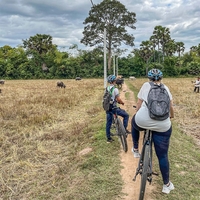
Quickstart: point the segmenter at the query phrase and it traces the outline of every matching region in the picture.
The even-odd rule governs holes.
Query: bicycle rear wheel
[[[147,179],[149,171],[150,163],[150,145],[146,145],[145,147],[143,160],[143,164],[141,178],[140,192],[139,196],[139,200],[143,200],[144,198],[145,191],[146,187]]]
[[[122,146],[123,149],[125,153],[126,152],[128,151],[128,148],[126,136],[126,131],[120,119],[118,117],[117,119],[117,134],[120,139]]]

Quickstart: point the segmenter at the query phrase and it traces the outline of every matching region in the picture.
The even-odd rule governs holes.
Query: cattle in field
[[[6,82],[4,80],[0,80],[0,84],[4,85],[3,84]]]
[[[130,80],[134,80],[137,79],[133,76],[130,76],[129,79]]]
[[[78,81],[76,80],[81,80],[81,78],[80,77],[76,77],[75,80]]]
[[[116,82],[117,87],[121,89],[122,88],[122,84],[124,84],[124,80],[121,76],[121,78],[118,78],[117,77]]]
[[[57,87],[61,88],[65,88],[66,87],[64,83],[62,81],[58,81],[60,82],[57,82]]]

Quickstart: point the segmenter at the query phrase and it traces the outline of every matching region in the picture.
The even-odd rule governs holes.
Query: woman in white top
[[[169,180],[169,168],[168,151],[171,133],[172,133],[172,130],[170,118],[174,117],[172,98],[172,96],[167,86],[163,84],[169,95],[170,101],[170,117],[162,121],[150,118],[148,109],[145,101],[148,102],[147,99],[151,86],[149,82],[145,82],[141,88],[138,94],[138,99],[136,109],[136,114],[133,116],[131,126],[132,124],[132,132],[133,146],[132,151],[135,157],[141,157],[138,150],[139,132],[145,129],[151,129],[153,134],[152,139],[154,143],[155,150],[159,163],[159,165],[163,180],[163,184],[164,183],[162,192],[167,194],[174,189],[173,185]],[[163,76],[162,72],[158,69],[153,69],[148,72],[148,78],[155,84],[161,85],[161,80]]]

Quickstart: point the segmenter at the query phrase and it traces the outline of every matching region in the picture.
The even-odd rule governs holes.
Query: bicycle
[[[114,129],[115,127],[116,133],[113,133],[110,135],[114,136],[118,136],[121,143],[122,147],[125,153],[126,152],[128,151],[127,138],[127,134],[125,129],[121,120],[118,116],[116,112],[113,115],[113,122],[112,122]],[[119,107],[114,107],[113,110],[117,109]]]
[[[150,185],[152,181],[152,175],[158,175],[158,174],[152,171],[152,131],[150,130],[144,130],[143,146],[142,149],[138,164],[138,166],[136,170],[136,173],[133,179],[133,181],[136,181],[136,178],[139,173],[141,176],[141,182],[140,187],[139,200],[143,200],[145,192],[147,180],[148,181]]]

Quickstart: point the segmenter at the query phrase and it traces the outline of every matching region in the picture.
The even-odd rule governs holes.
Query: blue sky
[[[7,45],[14,47],[22,44],[22,40],[38,34],[50,34],[53,38],[53,43],[64,49],[68,50],[71,45],[76,44],[79,49],[89,49],[79,42],[83,37],[82,32],[84,28],[83,22],[88,15],[92,5],[90,0],[33,0],[0,0],[0,47]],[[197,46],[200,42],[200,5],[199,0],[149,0],[119,0],[131,12],[135,12],[136,14],[137,24],[135,22],[136,30],[130,30],[130,33],[134,35],[135,39],[135,48],[139,48],[141,42],[149,39],[153,32],[155,26],[159,25],[170,28],[171,38],[178,42],[184,42],[185,46],[185,52],[188,52],[191,46]],[[134,49],[127,46],[121,47],[128,49],[128,54]],[[93,0],[93,4],[98,4],[102,0]]]

